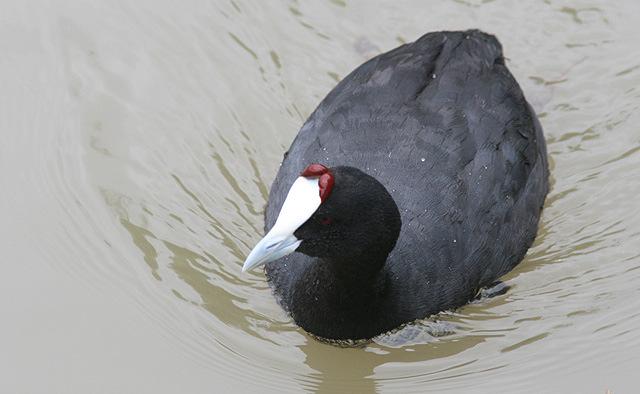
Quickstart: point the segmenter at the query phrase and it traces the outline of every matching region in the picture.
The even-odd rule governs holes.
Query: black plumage
[[[367,61],[342,80],[325,98],[303,126],[286,155],[271,189],[265,216],[265,231],[273,226],[290,186],[308,164],[318,163],[337,168],[334,193],[364,186],[346,180],[363,173],[371,176],[386,189],[399,214],[399,232],[388,255],[358,259],[348,253],[349,245],[335,246],[351,257],[340,266],[352,264],[350,269],[336,269],[330,258],[314,257],[304,254],[304,241],[298,251],[266,265],[267,277],[282,305],[302,328],[318,336],[335,339],[369,338],[410,321],[465,304],[482,288],[517,266],[535,238],[539,218],[548,188],[548,168],[545,144],[540,124],[517,83],[505,65],[500,43],[491,35],[473,30],[461,32],[435,32]],[[354,196],[353,216],[375,219],[378,214],[371,211],[369,202],[357,203],[369,186]],[[369,243],[371,235],[363,234],[351,242]],[[311,226],[316,214],[299,231]]]

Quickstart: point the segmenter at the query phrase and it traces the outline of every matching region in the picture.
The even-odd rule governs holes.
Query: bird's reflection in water
[[[376,392],[383,379],[377,378],[377,369],[389,363],[421,363],[424,367],[421,374],[424,380],[429,380],[429,376],[443,371],[439,368],[435,370],[429,368],[428,361],[453,356],[472,348],[486,340],[485,336],[457,332],[456,317],[448,321],[428,321],[414,323],[390,335],[378,337],[374,341],[354,347],[342,347],[319,341],[309,336],[307,342],[298,348],[306,355],[305,363],[316,372],[310,374],[312,389],[317,393],[354,392]]]

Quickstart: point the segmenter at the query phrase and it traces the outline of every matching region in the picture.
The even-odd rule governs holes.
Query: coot
[[[494,36],[476,30],[428,33],[416,41],[371,59],[353,71],[333,89],[304,124],[287,153],[272,186],[265,215],[265,236],[245,260],[243,271],[266,263],[266,276],[280,302],[299,326],[316,336],[329,339],[367,339],[411,321],[468,303],[480,290],[517,266],[534,240],[548,185],[548,168],[545,143],[540,123],[505,64],[500,43]]]

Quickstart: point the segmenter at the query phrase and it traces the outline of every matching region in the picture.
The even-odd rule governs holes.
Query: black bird
[[[272,186],[265,215],[265,236],[247,258],[243,270],[266,263],[266,275],[278,299],[300,327],[317,336],[329,339],[368,339],[411,321],[463,305],[476,296],[477,292],[517,266],[534,240],[548,186],[548,166],[543,132],[534,112],[504,62],[501,45],[494,36],[475,30],[431,33],[370,60],[353,71],[333,89],[304,124],[287,153]]]

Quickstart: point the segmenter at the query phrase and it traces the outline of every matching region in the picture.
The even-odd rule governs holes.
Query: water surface
[[[236,1],[184,2],[162,1],[4,2],[0,16],[0,246],[2,265],[0,273],[0,391],[9,393],[340,392],[421,393],[479,392],[483,393],[634,392],[640,360],[640,132],[640,3],[633,1],[445,1],[441,2],[289,1]],[[510,67],[541,118],[547,136],[553,180],[537,240],[524,262],[504,279],[511,288],[507,294],[440,315],[426,336],[420,325],[403,334],[411,339],[402,343],[381,340],[358,349],[342,349],[317,342],[295,326],[274,300],[261,272],[240,274],[243,259],[262,234],[262,211],[281,158],[304,120],[337,81],[368,58],[431,31],[477,27],[499,36]]]

